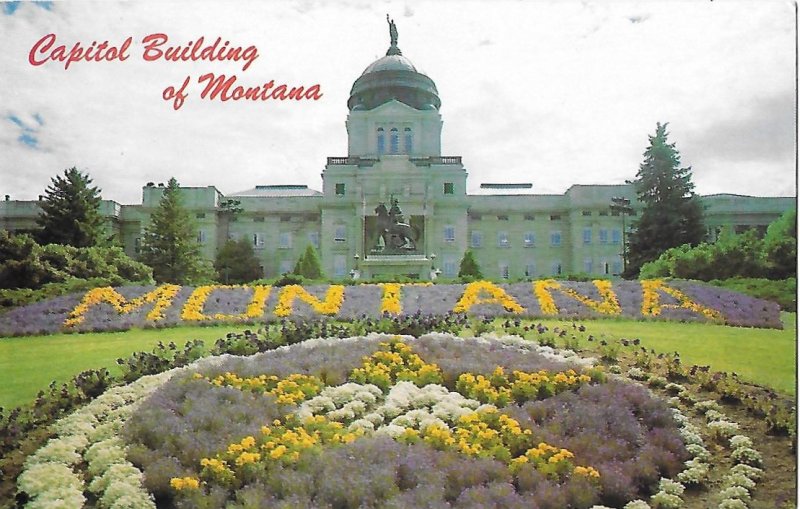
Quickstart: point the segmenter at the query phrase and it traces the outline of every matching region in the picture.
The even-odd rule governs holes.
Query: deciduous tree
[[[217,255],[214,267],[217,273],[217,279],[226,284],[240,284],[249,282],[260,278],[264,275],[259,261],[255,254],[252,244],[248,239],[228,240],[219,251]]]

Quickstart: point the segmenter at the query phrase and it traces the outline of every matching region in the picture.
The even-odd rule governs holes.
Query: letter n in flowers
[[[695,302],[689,297],[682,292],[674,288],[667,286],[662,280],[643,280],[641,283],[643,295],[642,310],[642,316],[660,316],[663,309],[687,309],[710,320],[724,322],[724,317],[717,311],[704,306]],[[662,304],[660,300],[660,292],[669,295],[678,302],[675,304]]]
[[[238,285],[209,285],[197,287],[186,301],[181,313],[181,319],[185,321],[226,320],[238,320],[255,319],[262,316],[264,307],[271,291],[271,286],[267,285],[265,286],[259,285],[254,287],[252,297],[244,313],[236,314],[224,314],[218,313],[211,315],[204,314],[204,310],[205,304],[211,294],[217,290],[232,290],[245,291],[249,287]]]
[[[110,286],[92,289],[85,294],[82,300],[69,314],[64,323],[64,327],[73,327],[83,323],[90,308],[102,303],[110,304],[119,313],[130,313],[149,303],[154,303],[153,308],[146,316],[147,320],[154,321],[164,320],[164,310],[169,307],[180,289],[178,285],[165,284],[141,296],[129,301]]]
[[[516,300],[500,287],[492,283],[485,281],[478,281],[467,285],[463,294],[452,310],[456,313],[466,313],[470,311],[473,306],[480,304],[494,304],[501,305],[505,311],[518,314],[524,313],[525,309]]]
[[[564,287],[558,282],[554,280],[542,280],[534,282],[534,293],[537,298],[543,314],[548,315],[557,315],[559,311],[552,296],[552,291],[558,291],[567,296],[576,300],[591,309],[597,312],[605,315],[614,316],[620,315],[622,311],[616,295],[612,289],[612,285],[610,281],[602,280],[594,280],[593,283],[597,290],[600,296],[600,300],[595,300],[581,294],[570,288]]]
[[[344,295],[344,286],[340,285],[330,285],[326,293],[324,300],[321,300],[310,293],[301,286],[297,285],[287,285],[280,293],[274,313],[276,317],[285,317],[291,315],[293,308],[294,301],[298,299],[311,306],[314,311],[321,314],[330,315],[335,315],[339,310],[342,304]]]

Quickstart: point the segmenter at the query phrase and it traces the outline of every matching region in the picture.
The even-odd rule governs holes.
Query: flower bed
[[[133,327],[161,327],[181,324],[200,324],[330,316],[349,320],[361,316],[441,315],[462,313],[479,316],[513,316],[579,318],[619,317],[689,321],[707,321],[731,325],[781,328],[779,305],[721,289],[679,281],[667,283],[659,280],[609,282],[600,280],[586,283],[539,280],[532,283],[497,284],[482,281],[466,285],[390,284],[348,286],[336,285],[303,287],[295,285],[273,288],[269,286],[203,286],[195,288],[170,285],[151,287],[96,288],[81,295],[66,296],[14,309],[0,317],[0,335],[5,336],[72,331],[124,330]]]

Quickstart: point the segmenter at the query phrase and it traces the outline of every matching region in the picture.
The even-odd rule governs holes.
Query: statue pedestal
[[[394,254],[390,255],[370,254],[360,264],[361,274],[364,279],[369,279],[375,277],[382,277],[401,276],[413,279],[428,280],[430,276],[432,261],[429,257],[421,254]]]

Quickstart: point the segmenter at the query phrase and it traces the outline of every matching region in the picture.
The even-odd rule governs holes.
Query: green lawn
[[[651,322],[604,320],[584,321],[589,333],[598,336],[605,334],[611,337],[640,338],[644,346],[666,353],[679,351],[685,364],[711,365],[714,370],[736,372],[744,379],[775,388],[784,393],[795,394],[796,376],[796,314],[783,313],[785,330],[752,329],[689,323]],[[150,329],[111,333],[73,334],[0,339],[0,405],[6,408],[31,401],[39,390],[45,388],[53,380],[64,382],[82,370],[103,367],[118,373],[117,358],[126,357],[135,351],[149,351],[158,341],[182,344],[191,339],[204,339],[207,344],[233,330],[241,330],[242,326],[222,325],[213,327],[185,327],[170,329]],[[564,322],[544,321],[547,326],[564,326]]]
[[[597,336],[604,334],[612,338],[640,338],[643,346],[665,353],[679,352],[684,364],[710,365],[713,371],[736,372],[742,379],[773,388],[793,396],[796,392],[796,369],[797,313],[785,313],[781,315],[784,326],[783,330],[730,327],[696,323],[658,322],[602,320],[580,322],[587,326],[587,332]],[[565,327],[564,322],[544,321],[544,325]]]

